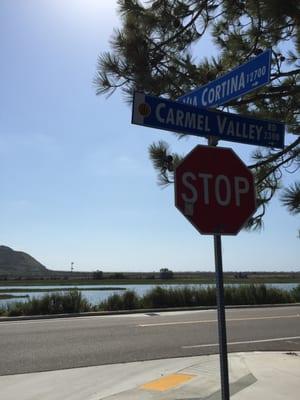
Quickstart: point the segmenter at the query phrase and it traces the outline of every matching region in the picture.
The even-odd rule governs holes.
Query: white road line
[[[218,319],[212,319],[214,320],[209,320],[187,321],[180,322],[180,321],[175,322],[171,322],[146,324],[141,324],[137,326],[141,327],[149,327],[162,326],[183,325],[191,324],[212,323],[216,323]],[[299,318],[300,314],[295,314],[293,315],[269,316],[263,317],[259,317],[237,318],[230,318],[226,319],[226,322],[242,321],[257,320],[268,320],[273,319],[294,318]]]
[[[14,321],[6,321],[0,322],[0,327],[4,326],[21,325],[37,324],[41,324],[57,322],[61,320],[66,321],[77,321],[82,318],[74,318],[70,317],[72,318],[60,318],[40,319],[36,320],[34,319],[30,320]],[[91,319],[95,317],[81,317],[87,319]]]
[[[268,339],[254,340],[244,341],[228,342],[227,345],[236,345],[243,344],[262,343],[266,342],[285,341],[299,339],[300,339],[300,336],[295,336],[297,337],[290,337],[274,338]],[[220,345],[218,343],[214,343],[212,344],[205,344],[197,345],[183,346],[180,348],[185,349],[195,348],[210,347],[216,347]]]
[[[65,322],[84,321],[94,319],[101,319],[111,317],[117,317],[114,315],[100,315],[98,316],[97,315],[93,316],[71,317],[52,318],[46,319],[38,319],[24,320],[16,321],[18,320],[10,321],[6,321],[0,322],[0,327],[3,326],[10,326],[13,324],[19,325],[38,324],[52,323],[61,321]],[[118,316],[122,316],[124,315],[120,315]]]
[[[104,315],[100,315],[86,316],[84,315],[80,317],[65,317],[37,319],[20,320],[4,321],[0,321],[0,327],[3,326],[10,326],[13,324],[21,325],[36,324],[40,324],[51,323],[61,321],[71,321],[69,322],[76,321],[84,321],[94,319],[120,318],[141,318],[141,317],[145,318],[149,318],[149,315],[141,313],[136,313],[138,314],[118,314]]]

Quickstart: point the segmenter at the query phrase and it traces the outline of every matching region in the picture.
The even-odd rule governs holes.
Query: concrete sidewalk
[[[5,376],[0,376],[0,387],[1,399],[6,400],[117,400],[159,400],[198,400],[205,399],[214,400],[221,399],[220,389],[219,360],[218,355],[192,357],[138,362],[91,367],[26,374]],[[251,353],[233,353],[229,355],[230,386],[231,398],[235,400],[261,399],[284,400],[298,400],[300,391],[300,353],[268,352],[255,352]]]

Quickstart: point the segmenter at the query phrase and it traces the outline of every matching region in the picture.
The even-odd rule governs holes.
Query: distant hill
[[[6,246],[0,246],[0,275],[2,276],[6,275],[11,276],[17,276],[24,277],[28,276],[37,275],[41,276],[44,275],[49,275],[50,271],[43,265],[31,256],[28,254],[20,251],[16,251]]]

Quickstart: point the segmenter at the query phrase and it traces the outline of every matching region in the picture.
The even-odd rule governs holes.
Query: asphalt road
[[[144,314],[136,314],[117,316],[95,316],[75,318],[40,320],[0,322],[0,375],[24,373],[126,362],[218,353],[217,320],[216,310],[179,312]],[[231,309],[226,311],[228,346],[228,352],[264,350],[300,351],[300,307],[291,307],[242,309]]]

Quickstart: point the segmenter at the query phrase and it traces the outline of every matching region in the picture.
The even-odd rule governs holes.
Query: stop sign
[[[256,207],[256,201],[254,181],[252,173],[235,153],[233,149],[198,145],[190,152],[176,169],[175,174],[175,205],[195,227],[201,234],[219,234],[236,235],[255,211]]]

